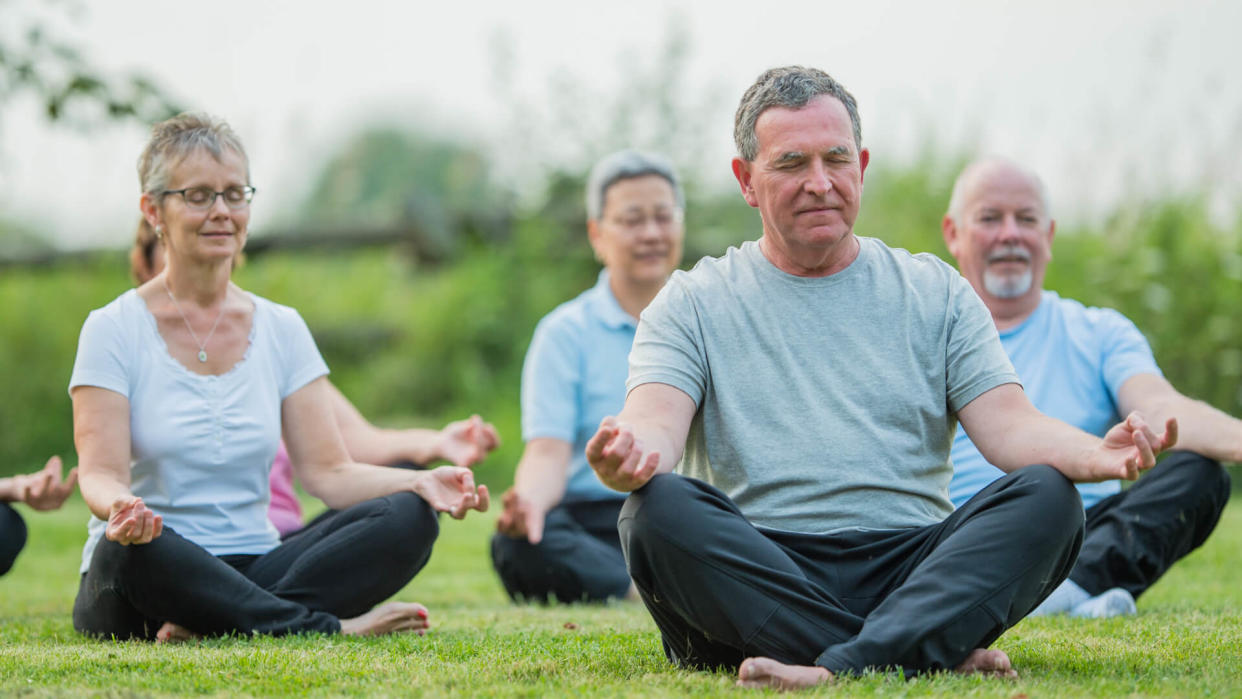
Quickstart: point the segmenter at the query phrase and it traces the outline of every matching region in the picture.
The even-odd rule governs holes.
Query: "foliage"
[[[433,628],[429,635],[360,639],[318,636],[212,640],[171,647],[142,643],[103,643],[86,639],[73,632],[70,615],[87,510],[76,495],[62,512],[28,515],[31,544],[0,584],[0,685],[5,693],[36,696],[92,693],[106,695],[405,695],[536,696],[583,694],[598,696],[717,696],[732,689],[732,674],[679,671],[664,659],[657,630],[641,605],[529,607],[509,605],[487,558],[487,540],[494,529],[495,511],[458,522],[445,519],[430,564],[395,598],[427,604]],[[1242,591],[1233,581],[1242,544],[1242,509],[1227,508],[1217,530],[1204,546],[1177,565],[1140,600],[1137,617],[1109,620],[1031,619],[1017,625],[994,644],[1011,656],[1022,677],[1014,682],[939,674],[906,682],[893,674],[876,674],[808,692],[806,696],[1152,696],[1233,695],[1242,684]]]
[[[482,479],[499,488],[507,485],[521,448],[518,409],[520,368],[533,328],[540,317],[592,284],[597,269],[585,240],[580,180],[564,177],[553,181],[546,204],[514,218],[507,238],[494,241],[465,237],[454,262],[440,266],[420,265],[388,247],[329,253],[270,253],[252,258],[235,276],[242,287],[298,309],[308,321],[341,389],[370,417],[381,424],[430,426],[477,412],[496,422],[506,443],[481,469]],[[1147,335],[1167,376],[1179,389],[1236,415],[1242,415],[1242,325],[1236,321],[1236,300],[1242,297],[1242,222],[1224,230],[1209,220],[1196,200],[1169,200],[1126,207],[1098,230],[1085,228],[1059,231],[1048,286],[1089,304],[1119,308]],[[6,330],[0,348],[0,389],[7,400],[0,402],[0,474],[38,468],[50,453],[63,453],[73,463],[69,404],[64,392],[75,350],[77,333],[89,309],[101,306],[130,285],[120,253],[45,269],[8,270],[0,279],[0,322]],[[870,171],[858,230],[894,245],[946,256],[938,227],[959,160],[931,157],[906,169]],[[699,194],[688,200],[687,266],[701,254],[720,254],[726,246],[758,235],[759,218],[736,194]]]

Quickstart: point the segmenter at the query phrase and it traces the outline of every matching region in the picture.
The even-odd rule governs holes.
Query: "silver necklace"
[[[200,342],[191,325],[172,292],[166,282],[166,278],[162,278],[161,281],[169,297],[182,319],[187,329],[198,346],[199,350],[197,357],[200,363],[206,363],[208,358],[205,348],[218,326],[223,315],[224,307],[223,301],[220,310],[212,327],[204,340]]]

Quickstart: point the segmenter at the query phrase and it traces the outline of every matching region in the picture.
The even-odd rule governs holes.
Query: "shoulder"
[[[958,270],[936,255],[928,252],[913,253],[903,248],[894,248],[877,239],[868,237],[859,237],[860,245],[866,257],[872,264],[900,269],[903,275],[929,280],[935,280],[944,283],[954,283],[962,279]]]
[[[1117,310],[1111,308],[1088,306],[1074,299],[1060,297],[1055,291],[1047,290],[1042,292],[1041,305],[1046,307],[1060,322],[1080,332],[1106,332],[1116,329],[1128,330],[1135,327],[1133,322]]]
[[[110,329],[121,330],[132,328],[142,321],[142,314],[146,312],[145,303],[136,290],[131,288],[106,305],[90,312],[83,326],[98,330]]]
[[[591,288],[582,292],[577,296],[559,305],[540,319],[536,326],[535,337],[553,337],[560,338],[579,337],[587,332],[593,320],[593,306],[594,296],[597,292],[597,288]]]
[[[253,293],[242,291],[254,303],[254,311],[256,319],[261,319],[262,325],[269,325],[278,331],[292,328],[305,327],[306,323],[298,311],[292,307],[277,303]]]

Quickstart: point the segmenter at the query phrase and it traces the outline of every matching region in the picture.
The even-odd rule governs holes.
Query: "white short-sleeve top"
[[[170,356],[155,319],[136,290],[129,290],[106,306],[92,312],[84,323],[69,387],[94,386],[117,392],[129,400],[131,443],[131,489],[176,532],[216,555],[265,553],[279,544],[279,535],[267,518],[269,469],[281,438],[281,401],[329,371],[304,321],[296,311],[249,293],[255,308],[246,354],[232,369],[221,375],[198,375]],[[95,546],[104,533],[105,522],[92,515],[80,571],[87,571]]]

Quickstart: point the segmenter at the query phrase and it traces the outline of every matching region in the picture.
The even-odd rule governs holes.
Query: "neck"
[[[851,232],[830,248],[812,248],[796,251],[782,247],[774,236],[763,235],[758,242],[761,252],[768,261],[783,272],[800,277],[826,277],[844,270],[860,255],[861,245],[856,236]]]
[[[662,288],[666,280],[662,279],[657,282],[639,282],[622,278],[620,275],[609,274],[609,287],[622,309],[628,314],[636,319]]]
[[[225,260],[218,264],[202,265],[178,265],[170,256],[164,275],[169,290],[178,300],[190,301],[202,307],[212,306],[220,302],[227,296],[232,268],[231,260]]]
[[[1020,297],[1009,299],[1000,299],[981,294],[991,314],[998,331],[1008,330],[1021,324],[1038,308],[1041,298],[1040,289],[1034,289]]]

